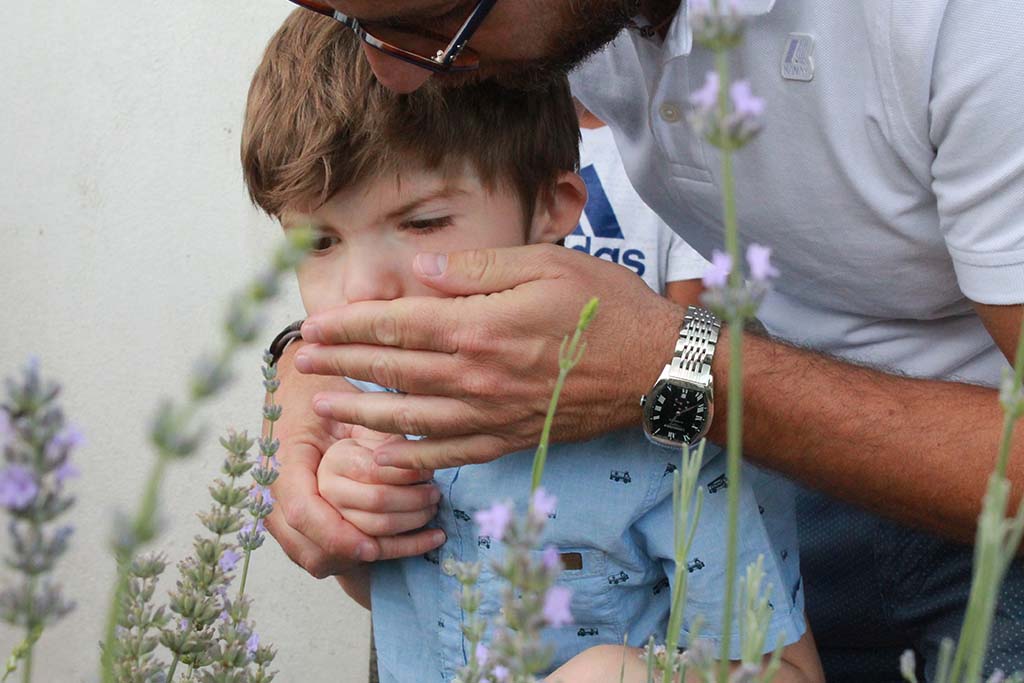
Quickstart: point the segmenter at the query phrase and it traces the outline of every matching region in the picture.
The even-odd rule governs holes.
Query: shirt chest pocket
[[[573,618],[573,624],[544,630],[544,638],[555,650],[553,666],[557,667],[581,651],[598,644],[621,643],[624,633],[624,625],[620,608],[621,587],[630,581],[629,573],[611,562],[605,553],[592,548],[570,547],[558,547],[564,568],[556,583],[572,590],[571,610]],[[488,560],[483,560],[479,583],[483,596],[481,612],[492,625],[500,610],[502,589],[507,585],[496,573]],[[533,551],[534,561],[541,562],[541,551]]]

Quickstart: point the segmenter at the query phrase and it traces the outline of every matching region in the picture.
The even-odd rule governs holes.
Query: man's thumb
[[[554,276],[545,269],[551,270],[551,245],[529,245],[524,247],[492,248],[453,252],[446,254],[423,252],[415,256],[414,271],[420,280],[433,288],[455,295],[489,294],[513,288],[521,284]]]

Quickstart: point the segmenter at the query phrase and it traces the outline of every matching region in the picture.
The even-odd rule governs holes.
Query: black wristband
[[[271,360],[270,365],[273,366],[277,364],[287,346],[292,342],[301,338],[301,327],[305,319],[293,322],[281,331],[272,341],[268,349],[271,356]]]

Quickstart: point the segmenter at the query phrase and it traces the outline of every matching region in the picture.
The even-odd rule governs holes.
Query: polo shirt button
[[[675,123],[682,119],[682,111],[680,106],[674,102],[663,102],[659,108],[659,115],[666,123]]]

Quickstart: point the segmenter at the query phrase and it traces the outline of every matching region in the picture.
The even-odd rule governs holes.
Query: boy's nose
[[[404,289],[400,269],[392,254],[378,252],[374,253],[354,254],[345,272],[344,287],[344,297],[347,302],[368,301],[378,300],[385,301],[403,297]]]
[[[379,82],[389,89],[399,94],[410,93],[421,87],[432,74],[431,72],[390,56],[367,44],[363,44],[364,53],[371,67]]]

